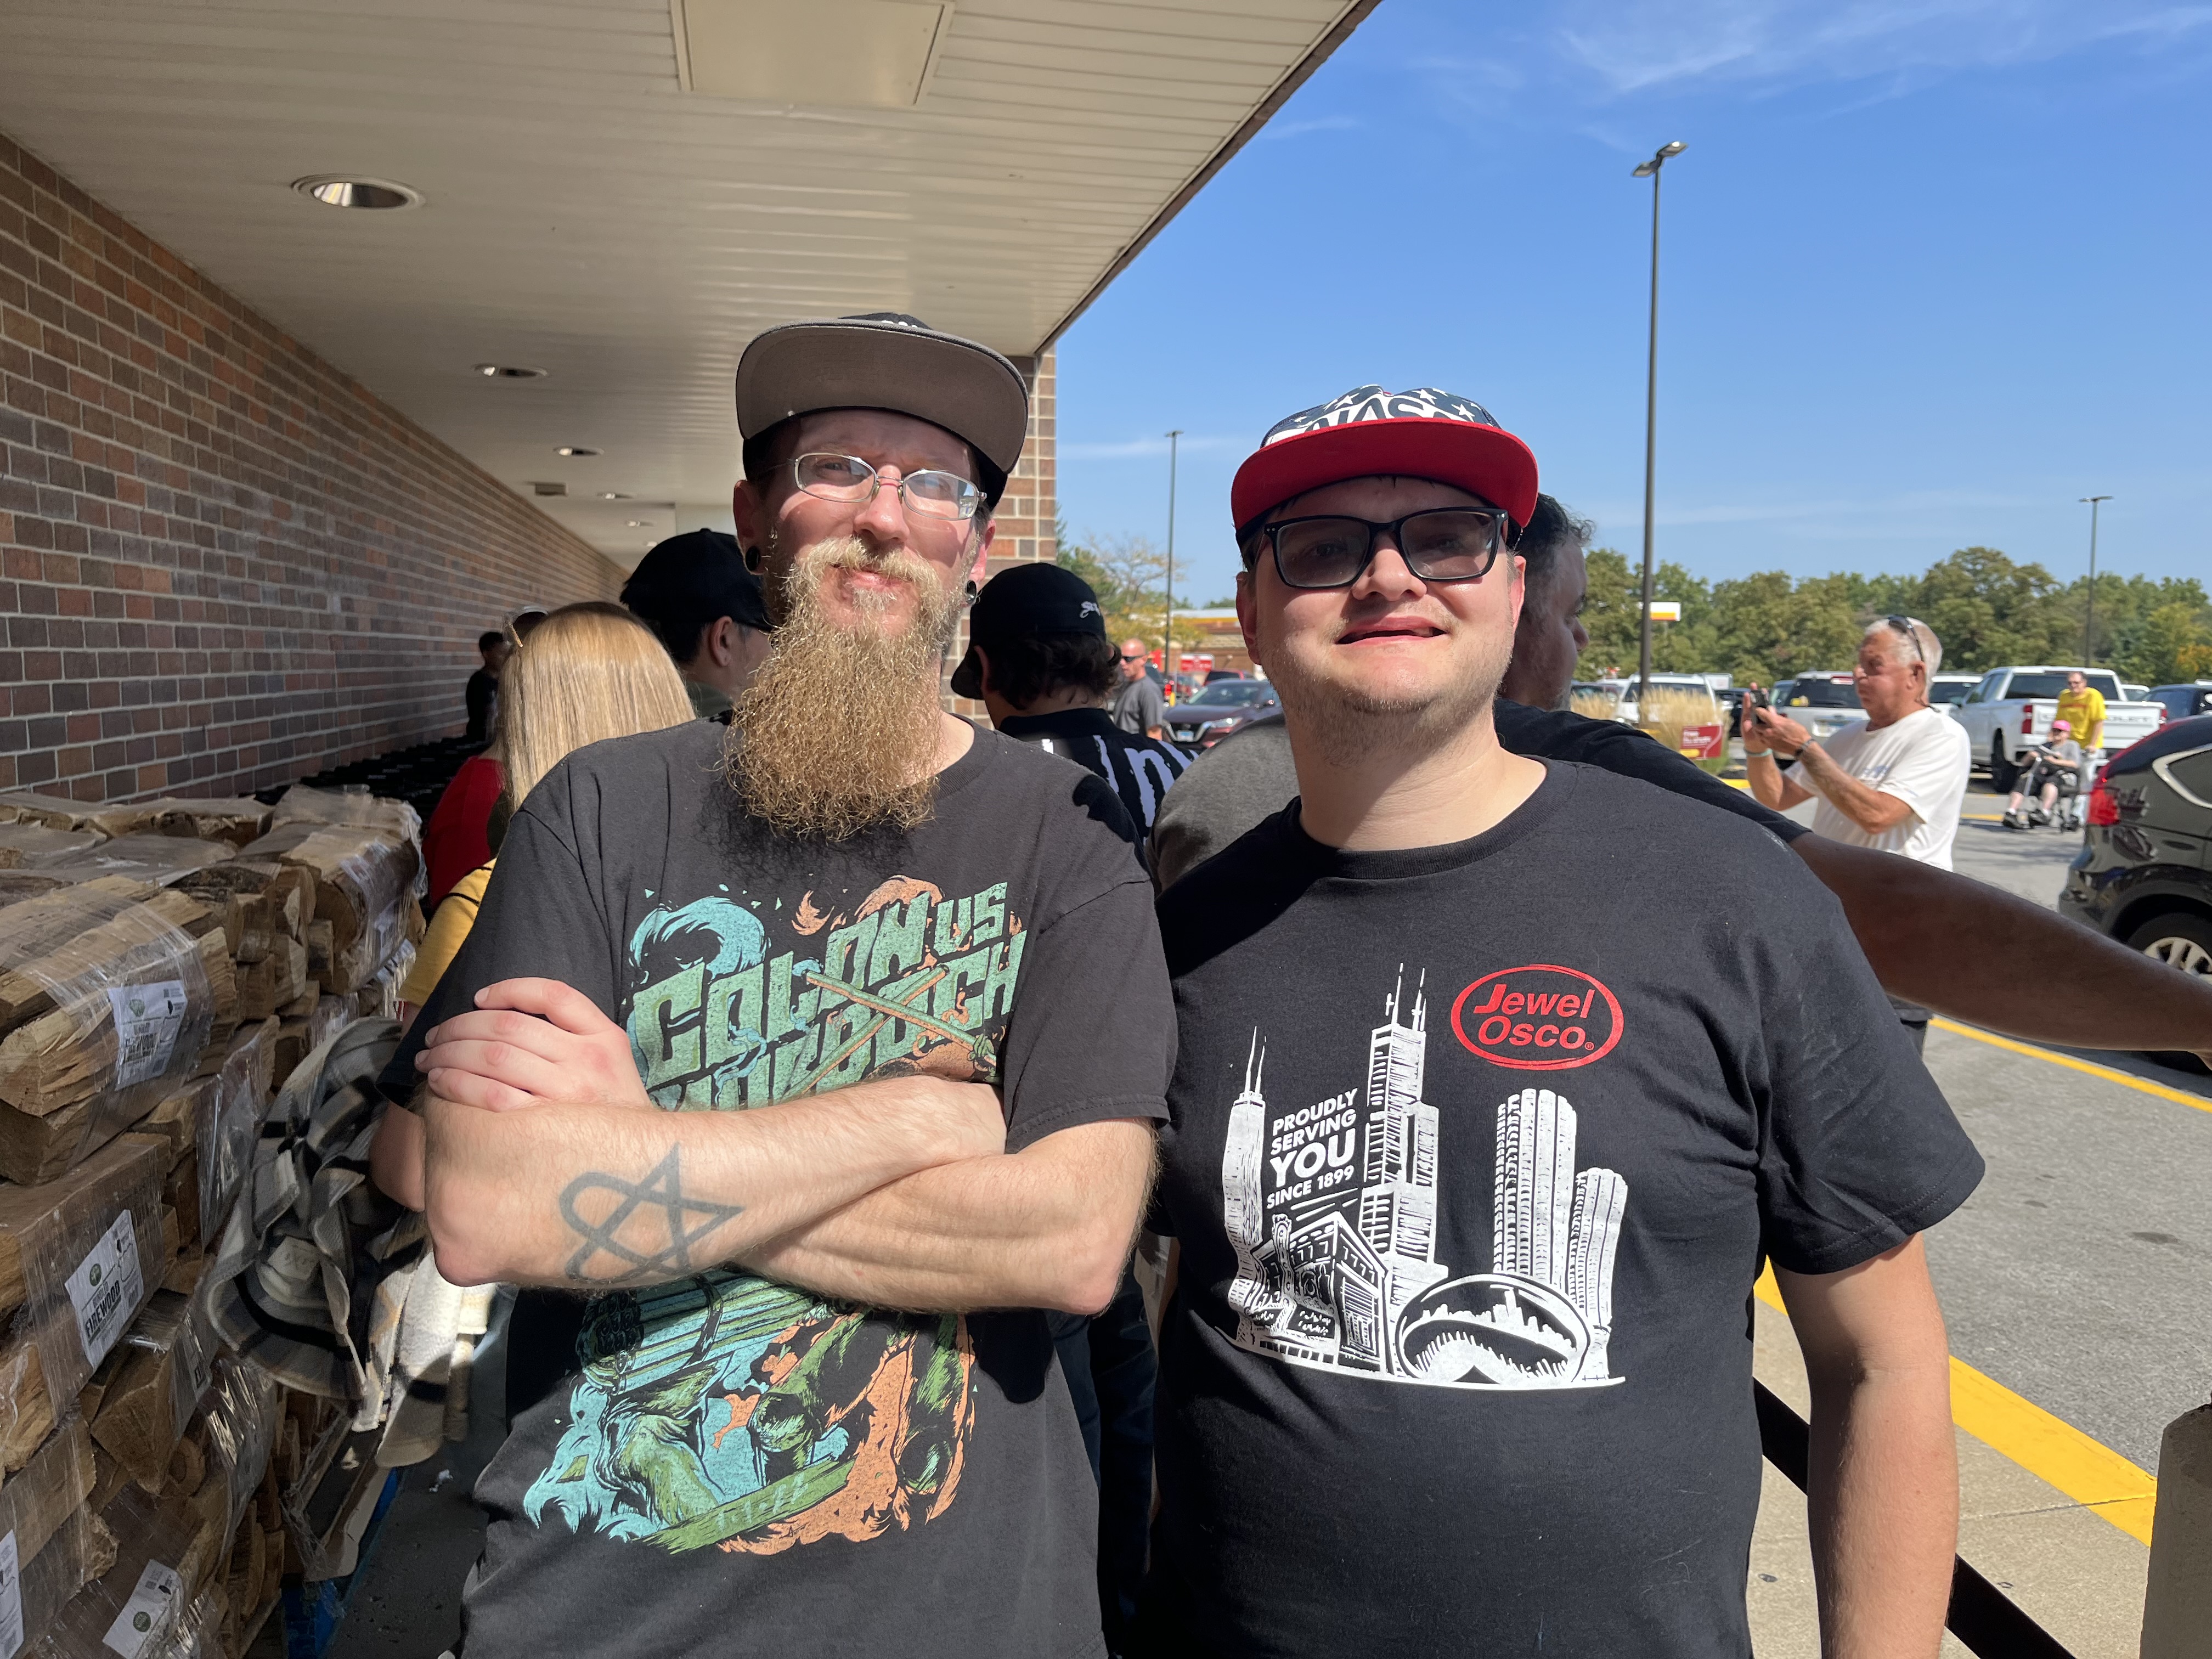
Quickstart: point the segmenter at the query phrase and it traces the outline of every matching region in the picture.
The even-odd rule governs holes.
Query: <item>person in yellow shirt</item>
[[[2085,673],[2079,670],[2069,672],[2067,690],[2058,697],[2055,718],[2066,720],[2085,755],[2092,755],[2102,749],[2102,730],[2106,716],[2106,702],[2101,692],[2088,685]]]
[[[492,814],[490,845],[495,854],[507,820],[536,783],[573,750],[604,739],[662,730],[695,718],[684,681],[660,641],[645,624],[618,605],[591,601],[564,607],[544,618],[503,667],[495,746],[505,770],[505,787]],[[465,875],[437,905],[400,994],[403,1030],[429,996],[470,934],[496,861],[495,858]],[[410,1207],[421,1208],[420,1119],[404,1111],[387,1113],[372,1148],[372,1172],[380,1188]]]

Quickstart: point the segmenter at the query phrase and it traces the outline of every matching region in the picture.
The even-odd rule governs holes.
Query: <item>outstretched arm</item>
[[[1115,1120],[1063,1129],[1016,1153],[942,1164],[885,1185],[836,1213],[744,1255],[743,1264],[764,1275],[836,1297],[917,1310],[961,1310],[991,1307],[1042,1307],[1087,1315],[1103,1310],[1115,1294],[1149,1194],[1154,1164],[1154,1136],[1149,1121]]]
[[[1843,1273],[1807,1276],[1777,1269],[1776,1275],[1807,1363],[1812,1395],[1809,1516],[1824,1653],[1830,1659],[1933,1659],[1941,1648],[1957,1533],[1958,1495],[1946,1335],[1917,1237]]]
[[[1899,856],[1807,835],[1792,841],[1792,848],[1841,902],[1853,933],[1881,984],[1891,994],[1972,1024],[2029,1040],[2082,1048],[2212,1052],[2212,982],[2179,972],[2045,908],[1978,881]],[[2025,961],[2073,992],[2065,998],[2021,999],[2017,966]]]

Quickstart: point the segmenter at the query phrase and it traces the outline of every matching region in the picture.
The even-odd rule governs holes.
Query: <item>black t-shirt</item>
[[[466,738],[471,741],[489,741],[495,724],[499,684],[499,678],[488,669],[479,668],[471,674],[465,686],[465,695],[467,714]]]
[[[477,1490],[492,1518],[484,1555],[464,1596],[470,1659],[562,1653],[902,1652],[952,1656],[1097,1655],[1102,1646],[1094,1566],[1097,1491],[1041,1312],[916,1316],[855,1307],[736,1271],[591,1301],[568,1382],[520,1414]],[[935,817],[915,830],[823,849],[778,840],[743,813],[714,769],[725,730],[699,722],[579,750],[538,784],[512,822],[477,923],[385,1078],[387,1092],[409,1093],[420,1036],[489,982],[528,974],[566,981],[627,1025],[647,1087],[669,1109],[740,1109],[910,1068],[999,1085],[1006,1103],[1010,1150],[1093,1121],[1164,1117],[1173,1019],[1150,893],[1113,793],[1073,763],[985,731],[939,780]]]
[[[1313,842],[1286,808],[1161,897],[1181,1032],[1155,1221],[1182,1240],[1180,1285],[1164,1328],[1156,1457],[1164,1501],[1152,1555],[1163,1652],[1235,1656],[1546,1654],[1650,1658],[1749,1654],[1743,1586],[1760,1481],[1748,1300],[1764,1256],[1804,1273],[1841,1271],[1948,1215],[1977,1184],[1982,1164],[1889,1011],[1832,898],[1779,840],[1641,782],[1553,763],[1538,792],[1502,824],[1464,843],[1399,852],[1344,853]]]
[[[1045,714],[1011,717],[997,727],[1003,734],[1067,757],[1111,783],[1139,835],[1148,835],[1169,788],[1191,764],[1190,757],[1168,743],[1123,732],[1102,708],[1072,708]]]
[[[1279,714],[1251,723],[1199,758],[1153,824],[1150,860],[1162,888],[1172,884],[1297,795],[1297,785],[1286,726]],[[1635,728],[1565,711],[1543,711],[1499,698],[1493,705],[1498,743],[1511,752],[1534,758],[1586,763],[1656,785],[1752,820],[1788,841],[1809,832],[1807,827],[1771,811]]]

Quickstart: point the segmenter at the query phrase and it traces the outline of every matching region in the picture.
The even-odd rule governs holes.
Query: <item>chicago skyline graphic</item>
[[[1232,1104],[1223,1162],[1224,1223],[1237,1265],[1229,1292],[1237,1346],[1300,1365],[1430,1386],[1514,1389],[1602,1387],[1621,1381],[1609,1371],[1613,1275],[1628,1194],[1626,1181],[1610,1169],[1576,1170],[1577,1116],[1571,1103],[1551,1089],[1525,1088],[1497,1107],[1492,1252],[1487,1272],[1461,1272],[1437,1259],[1439,1111],[1424,1099],[1428,1013],[1424,975],[1407,1006],[1402,969],[1370,1039],[1365,1084],[1293,1110],[1271,1114],[1264,1094],[1265,1039],[1255,1028],[1243,1091]]]

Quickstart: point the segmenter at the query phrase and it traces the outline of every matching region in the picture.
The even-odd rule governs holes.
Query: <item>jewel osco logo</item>
[[[1532,964],[1495,971],[1474,981],[1459,994],[1451,1009],[1451,1025],[1461,1044],[1482,1059],[1508,1068],[1531,1070],[1569,1069],[1590,1064],[1613,1049],[1624,1029],[1622,1011],[1613,994],[1589,974],[1553,964]]]

